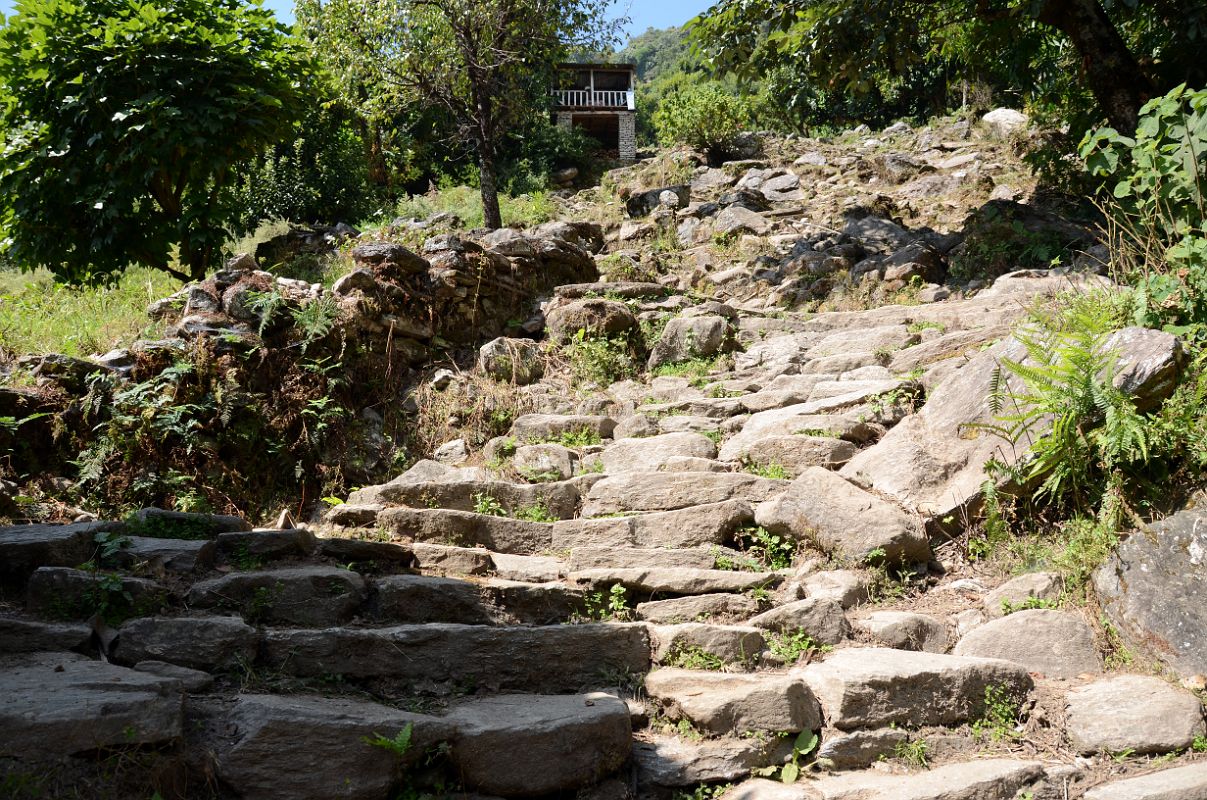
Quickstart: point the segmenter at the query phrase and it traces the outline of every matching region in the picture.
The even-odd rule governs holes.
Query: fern
[[[1033,313],[1029,325],[1015,334],[1025,353],[1024,359],[1003,359],[991,379],[987,402],[996,422],[983,427],[1005,438],[1013,447],[1026,449],[1026,456],[1011,470],[998,463],[996,477],[1010,477],[1019,485],[1035,487],[1033,498],[1082,513],[1096,507],[1106,522],[1117,521],[1127,506],[1127,476],[1147,464],[1152,457],[1153,419],[1138,412],[1133,401],[1114,386],[1115,360],[1105,345],[1109,334],[1119,325],[1119,303],[1094,293],[1063,301],[1052,314]]]

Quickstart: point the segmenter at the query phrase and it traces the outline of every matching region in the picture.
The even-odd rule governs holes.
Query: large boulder
[[[626,303],[600,298],[588,298],[568,301],[555,306],[546,313],[546,328],[551,339],[561,344],[572,340],[579,334],[591,337],[606,337],[624,333],[638,327],[637,319]]]
[[[658,342],[653,348],[647,365],[652,370],[662,365],[681,362],[696,358],[706,358],[735,349],[737,345],[735,330],[728,319],[722,316],[707,315],[690,317],[677,317],[669,321]]]
[[[862,562],[871,559],[892,562],[915,562],[929,560],[930,547],[922,527],[915,518],[876,496],[857,487],[839,475],[821,467],[812,467],[805,470],[782,495],[758,507],[755,520],[769,531],[816,543],[826,552],[844,560]]]
[[[1183,676],[1207,675],[1207,608],[1202,601],[1207,593],[1207,511],[1196,509],[1183,511],[1131,534],[1095,574],[1094,587],[1105,614],[1130,646],[1149,651]]]
[[[1072,678],[1085,673],[1095,674],[1102,671],[1102,665],[1092,630],[1079,614],[1043,609],[1032,609],[1018,612],[985,624],[968,633],[952,651],[958,655],[1005,659],[1024,665],[1029,670],[1053,678]]]
[[[1139,754],[1162,753],[1186,749],[1207,732],[1202,703],[1193,694],[1152,676],[1122,675],[1095,682],[1069,691],[1067,710],[1067,731],[1074,748],[1086,754],[1130,751]]]
[[[532,340],[499,337],[482,346],[479,350],[477,365],[480,371],[496,380],[523,385],[534,383],[544,375],[544,361],[540,346]]]

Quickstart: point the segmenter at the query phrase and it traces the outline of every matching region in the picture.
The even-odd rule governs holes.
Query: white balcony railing
[[[635,110],[635,96],[634,91],[614,90],[586,90],[569,89],[565,90],[554,90],[554,95],[559,106],[571,108],[623,108],[631,111]]]

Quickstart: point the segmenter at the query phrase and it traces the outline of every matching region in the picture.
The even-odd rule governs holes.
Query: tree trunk
[[[489,229],[498,229],[503,227],[497,188],[497,180],[495,158],[490,144],[479,145],[480,188],[484,217],[484,226]]]
[[[1140,107],[1152,97],[1154,88],[1098,0],[1048,0],[1039,12],[1038,20],[1059,30],[1069,37],[1074,47],[1081,56],[1086,83],[1112,126],[1125,135],[1135,131]]]

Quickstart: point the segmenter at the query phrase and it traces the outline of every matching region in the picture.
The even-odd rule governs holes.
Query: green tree
[[[48,267],[60,280],[75,283],[110,281],[133,261],[161,269],[183,280],[201,278],[220,251],[227,224],[238,215],[229,188],[237,166],[288,132],[311,66],[303,44],[291,38],[268,11],[242,0],[21,0],[0,34],[0,108],[5,145],[0,157],[0,218],[8,257],[22,268]]]
[[[822,90],[840,89],[850,93],[867,93],[879,85],[898,81],[922,64],[960,70],[963,78],[987,75],[1027,94],[1046,93],[1059,103],[1078,90],[1088,91],[1101,114],[1120,130],[1134,130],[1140,107],[1158,91],[1183,81],[1199,82],[1205,68],[1196,53],[1207,34],[1207,7],[1199,0],[721,0],[696,21],[694,31],[719,67],[745,75],[762,75],[782,66],[794,67],[798,79]],[[1079,76],[1076,86],[1069,83],[1069,75]]]
[[[500,142],[509,129],[528,115],[547,113],[555,65],[573,49],[596,51],[612,45],[617,27],[604,19],[609,0],[298,0],[296,10],[301,26],[336,73],[345,77],[348,95],[375,111],[407,103],[440,106],[456,120],[459,138],[471,144],[477,156],[485,224],[493,229],[503,226],[498,199],[498,161]]]

